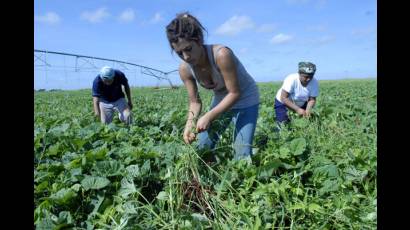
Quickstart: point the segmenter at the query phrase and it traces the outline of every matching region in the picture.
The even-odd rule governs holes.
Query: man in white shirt
[[[294,111],[298,114],[305,117],[309,117],[312,109],[316,102],[316,98],[319,93],[319,88],[318,81],[313,78],[316,70],[315,64],[308,62],[299,62],[298,66],[299,68],[298,73],[291,74],[286,77],[281,88],[279,90],[276,95],[274,108],[275,108],[276,119],[278,123],[288,123],[290,120],[287,112],[289,108]]]

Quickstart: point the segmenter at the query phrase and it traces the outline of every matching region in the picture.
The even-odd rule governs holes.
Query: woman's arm
[[[181,63],[179,70],[180,77],[184,84],[187,90],[189,99],[189,108],[187,116],[187,119],[184,132],[184,141],[188,144],[192,142],[195,138],[195,136],[192,132],[191,129],[195,126],[195,122],[201,112],[202,106],[202,102],[200,98],[196,82],[188,68],[188,67],[185,63]]]
[[[227,48],[221,48],[216,56],[216,63],[220,71],[225,83],[226,88],[228,93],[219,104],[209,111],[202,117],[198,120],[197,127],[197,131],[201,132],[207,129],[212,121],[216,119],[222,113],[229,110],[235,103],[240,97],[240,93],[239,86],[236,69],[232,52]]]

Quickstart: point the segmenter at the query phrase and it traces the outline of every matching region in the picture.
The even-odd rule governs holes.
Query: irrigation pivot
[[[139,68],[141,74],[147,75],[151,76],[155,78],[159,81],[164,80],[168,82],[171,88],[175,88],[170,79],[168,75],[175,72],[178,70],[173,70],[167,72],[146,66],[124,61],[112,59],[90,56],[85,55],[51,51],[34,49],[34,68],[42,68],[41,70],[45,71],[46,77],[51,70],[62,69],[66,73],[67,71],[82,72],[86,72],[91,70],[94,72],[99,69],[102,65],[98,65],[94,62],[98,61],[111,62],[113,66],[121,67],[123,69],[130,71],[134,71]],[[58,64],[52,62],[56,59],[50,57],[51,55],[55,56],[56,55],[63,57],[62,63]],[[71,59],[67,61],[66,58]]]

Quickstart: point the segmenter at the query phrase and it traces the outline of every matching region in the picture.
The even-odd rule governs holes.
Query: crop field
[[[274,98],[282,83],[259,83],[261,101],[253,149],[252,164],[242,161],[233,161],[232,136],[232,126],[224,133],[214,153],[195,150],[195,142],[191,145],[184,144],[182,137],[188,106],[186,88],[170,89],[132,88],[133,108],[133,124],[127,128],[115,115],[113,124],[103,126],[93,114],[91,90],[44,92],[34,92],[34,225],[39,229],[376,229],[377,221],[377,155],[377,79],[348,80],[319,81],[321,91],[311,119],[300,118],[291,112],[292,124],[279,132],[275,132]],[[211,98],[211,92],[200,90],[204,110],[207,111]],[[211,153],[215,155],[216,161],[210,162]]]

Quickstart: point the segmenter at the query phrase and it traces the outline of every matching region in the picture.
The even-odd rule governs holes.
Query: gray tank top
[[[235,63],[239,86],[241,95],[239,99],[232,107],[232,109],[237,109],[246,108],[254,105],[259,104],[259,91],[257,86],[253,78],[249,75],[244,67],[237,57],[233,53],[233,51],[231,51],[233,55]],[[215,60],[215,56],[211,45],[205,45],[212,70],[211,76],[215,86],[212,90],[214,91],[214,96],[211,107],[212,108],[221,102],[224,97],[228,94],[225,84],[224,80],[216,64]],[[205,89],[206,87],[198,80],[192,67],[189,63],[187,63],[192,74],[196,81],[202,85]],[[216,53],[225,46],[220,46],[215,53]]]

